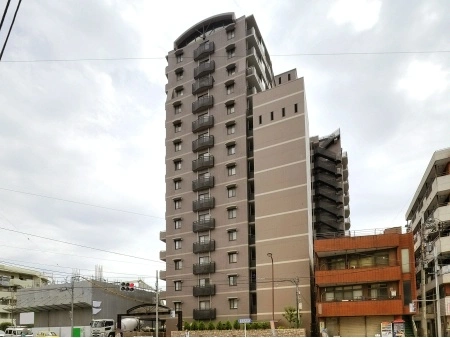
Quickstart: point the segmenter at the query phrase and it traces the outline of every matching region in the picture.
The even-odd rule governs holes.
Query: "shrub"
[[[240,325],[238,321],[239,320],[235,320],[233,324],[233,328],[237,330],[240,329]]]
[[[227,321],[225,324],[225,329],[227,330],[231,330],[232,329],[232,325],[231,325],[230,321]]]
[[[184,322],[184,329],[186,330],[190,330],[190,323],[188,322]]]
[[[198,326],[198,330],[201,330],[202,331],[206,329],[206,326],[204,321],[200,321]]]
[[[5,331],[7,327],[12,326],[14,325],[10,322],[3,322],[1,323],[0,324],[0,330]]]
[[[255,330],[261,329],[260,328],[260,323],[258,322],[253,322],[251,326],[252,326],[251,328]]]
[[[260,325],[261,329],[270,329],[270,323],[268,322],[261,322]]]
[[[194,331],[198,330],[198,324],[195,320],[194,322],[192,322],[190,326],[190,330]]]
[[[224,324],[220,321],[219,321],[216,326],[216,329],[219,330],[223,330],[224,328]]]
[[[208,324],[207,329],[210,330],[215,330],[215,326],[213,322],[210,321]]]

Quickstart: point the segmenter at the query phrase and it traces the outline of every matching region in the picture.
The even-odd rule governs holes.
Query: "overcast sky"
[[[96,265],[102,266],[104,275],[110,280],[141,279],[154,286],[156,270],[165,270],[158,253],[166,247],[159,240],[159,232],[164,230],[165,201],[164,120],[166,55],[173,47],[173,41],[187,29],[203,19],[223,12],[234,12],[237,17],[254,15],[271,57],[275,74],[296,68],[299,76],[305,79],[311,135],[326,136],[340,127],[343,147],[348,152],[351,219],[352,231],[405,225],[405,213],[433,152],[450,146],[450,1],[308,0],[275,1],[271,0],[172,1],[126,0],[23,0],[0,66],[0,264],[11,264],[36,269],[62,281],[76,269],[84,276],[92,276]],[[0,37],[2,46],[18,0],[12,0]],[[0,11],[4,10],[7,0],[0,0]]]

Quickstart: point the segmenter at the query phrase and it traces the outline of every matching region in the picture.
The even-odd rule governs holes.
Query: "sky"
[[[446,0],[335,0],[265,0],[177,1],[156,2],[148,0],[35,0],[22,2],[0,64],[0,265],[14,265],[39,271],[59,282],[66,280],[74,273],[94,277],[96,266],[102,269],[104,278],[110,281],[141,280],[154,287],[157,271],[166,269],[158,254],[165,247],[158,234],[165,229],[165,78],[166,56],[181,33],[201,20],[224,12],[235,12],[236,18],[254,15],[277,74],[296,68],[299,77],[304,77],[311,135],[325,136],[340,128],[343,149],[348,153],[351,230],[371,233],[378,229],[406,225],[405,214],[434,151],[450,147],[450,37],[450,2]],[[18,0],[12,0],[0,34],[0,44],[4,43]],[[5,8],[7,0],[0,0],[0,11]]]

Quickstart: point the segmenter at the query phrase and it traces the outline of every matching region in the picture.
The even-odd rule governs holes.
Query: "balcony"
[[[342,194],[337,193],[335,189],[330,189],[326,187],[320,186],[316,188],[315,189],[314,194],[315,196],[319,196],[336,203],[337,204],[343,204],[343,201]]]
[[[165,261],[166,261],[166,252],[165,250],[161,250],[159,254],[160,260]]]
[[[323,173],[318,173],[314,175],[314,183],[320,183],[328,186],[335,189],[335,190],[340,191],[342,190],[342,186],[341,182],[338,182],[336,178],[327,174]]]
[[[215,251],[215,240],[209,240],[211,241],[199,242],[193,243],[193,254],[202,253]]]
[[[213,53],[214,51],[214,42],[210,41],[208,42],[202,43],[198,48],[194,50],[194,60],[197,61],[202,58]]]
[[[197,113],[205,110],[212,107],[214,104],[214,100],[213,96],[205,96],[201,97],[196,101],[192,103],[192,111],[193,113]]]
[[[210,218],[208,219],[204,219],[197,221],[193,222],[193,232],[195,232],[195,233],[204,231],[213,230],[215,227],[215,220],[214,218]]]
[[[202,170],[213,167],[214,165],[214,156],[212,155],[206,154],[208,155],[203,155],[203,156],[197,159],[192,161],[192,171],[196,172],[197,171]]]
[[[160,231],[160,241],[164,242],[165,244],[166,240],[166,231]]]
[[[253,95],[257,93],[257,89],[254,87],[251,87],[247,88],[247,94],[248,96]]]
[[[341,168],[336,167],[338,166],[334,162],[327,160],[325,160],[319,157],[317,157],[314,162],[314,170],[317,171],[318,169],[326,171],[338,177],[342,176],[342,172]]]
[[[387,315],[394,315],[403,313],[403,301],[400,299],[376,300],[363,300],[347,301],[325,302],[317,303],[317,308],[319,309],[318,315],[325,317],[341,316],[344,312],[347,316],[364,316]]]
[[[214,273],[215,271],[215,262],[211,262],[207,263],[195,264],[193,266],[193,274],[197,275],[200,274],[205,274]]]
[[[206,62],[201,64],[197,67],[194,70],[194,78],[196,79],[210,74],[214,72],[215,68],[215,61],[209,61],[211,62]]]
[[[214,176],[211,176],[207,177],[202,177],[192,182],[192,189],[194,192],[200,190],[214,187]]]
[[[326,159],[334,162],[338,164],[339,163],[341,163],[341,155],[332,151],[319,147],[318,147],[314,149],[314,156],[315,158],[320,157],[322,157]]]
[[[160,270],[159,273],[159,278],[162,280],[166,281],[166,271],[164,270]]]
[[[214,197],[207,197],[194,201],[193,202],[193,210],[194,212],[206,210],[214,208],[215,204],[215,200]]]
[[[192,94],[196,94],[213,87],[214,79],[211,77],[204,77],[199,79],[194,83],[192,85]]]
[[[216,310],[215,308],[213,309],[194,309],[193,312],[193,319],[196,320],[212,320],[216,319]]]
[[[196,286],[193,287],[193,295],[194,297],[205,296],[210,296],[215,295],[215,286],[213,283],[212,285],[208,285]]]
[[[319,212],[322,211],[326,212],[333,216],[338,220],[343,220],[344,217],[342,208],[339,209],[337,205],[334,203],[330,203],[324,200],[320,200],[316,202],[314,206],[315,210]]]
[[[262,91],[263,86],[260,79],[259,75],[258,75],[256,67],[248,67],[246,70],[246,74],[248,83],[250,87],[254,87],[258,90],[256,91]]]
[[[193,152],[197,152],[202,150],[207,149],[213,146],[214,146],[214,136],[210,135],[208,136],[203,136],[192,142],[192,150]]]
[[[210,115],[212,116],[202,116],[195,121],[192,122],[192,132],[195,133],[210,128],[214,126],[214,116]]]
[[[373,283],[381,281],[397,281],[401,279],[401,270],[400,266],[372,266],[368,267],[351,269],[325,270],[315,270],[316,283],[320,286],[325,286],[347,284],[355,284],[363,281],[366,283]]]

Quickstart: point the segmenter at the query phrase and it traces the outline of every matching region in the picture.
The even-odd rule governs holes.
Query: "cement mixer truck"
[[[116,336],[116,324],[115,320],[111,319],[95,319],[90,323],[91,333],[91,337],[112,337]],[[126,332],[139,331],[139,319],[130,317],[128,318],[123,318],[121,321],[121,333]]]

